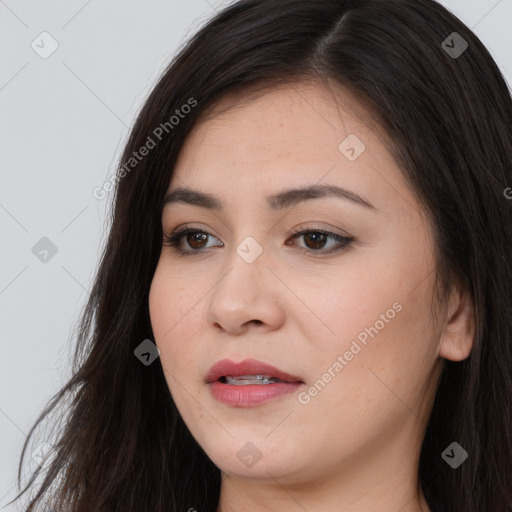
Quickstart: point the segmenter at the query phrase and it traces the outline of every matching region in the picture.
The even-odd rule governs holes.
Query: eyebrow
[[[289,208],[301,202],[313,199],[334,197],[346,200],[372,210],[378,209],[368,201],[356,193],[345,188],[333,185],[327,185],[323,184],[283,190],[266,198],[268,206],[275,210],[280,210],[285,208]],[[183,203],[201,207],[212,210],[221,211],[223,207],[222,202],[218,196],[211,194],[188,188],[181,187],[176,189],[168,194],[163,201],[163,206],[179,203]]]

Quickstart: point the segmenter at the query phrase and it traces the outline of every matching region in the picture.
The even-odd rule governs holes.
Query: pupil
[[[205,241],[206,237],[206,235],[202,233],[194,233],[190,235],[188,235],[192,237],[192,242],[191,244],[189,240],[189,243],[192,247],[197,248],[199,243],[199,249],[201,241]]]
[[[311,233],[305,235],[305,239],[314,239],[316,238],[317,240],[313,240],[314,246],[314,248],[318,248],[322,246],[325,241],[326,235],[322,233]],[[306,243],[306,245],[310,245],[308,244]],[[320,239],[319,241],[318,238]]]

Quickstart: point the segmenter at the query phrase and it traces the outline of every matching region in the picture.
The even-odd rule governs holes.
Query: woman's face
[[[164,236],[187,227],[199,232],[182,236],[174,248],[164,244],[151,287],[149,301],[152,326],[170,392],[189,430],[211,459],[226,475],[276,480],[281,484],[320,481],[345,474],[354,485],[363,482],[362,475],[372,475],[373,483],[412,480],[441,365],[440,326],[432,320],[431,307],[434,279],[433,234],[399,169],[369,121],[363,122],[361,106],[342,91],[338,101],[321,85],[301,83],[277,88],[251,101],[246,100],[195,127],[181,151],[167,193],[184,189],[213,196],[217,208],[191,193],[165,205],[162,216]],[[236,363],[248,359],[261,361],[293,376],[300,384],[207,383],[211,366],[226,358]],[[319,186],[320,192],[287,193],[292,189],[302,189]],[[347,190],[345,195],[330,193],[328,187]],[[220,370],[221,375],[237,373],[229,367]],[[233,105],[224,100],[220,106]]]

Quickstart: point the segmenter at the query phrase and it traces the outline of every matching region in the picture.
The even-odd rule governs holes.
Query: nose
[[[264,252],[252,262],[245,261],[234,249],[232,254],[227,262],[226,269],[218,281],[208,299],[206,314],[206,320],[209,326],[217,331],[233,335],[245,334],[250,327],[268,331],[278,329],[284,321],[284,299],[282,295],[287,290],[276,276],[276,268],[270,269],[271,263]]]

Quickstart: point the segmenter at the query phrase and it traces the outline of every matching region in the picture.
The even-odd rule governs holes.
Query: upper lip
[[[269,364],[253,359],[246,359],[237,363],[229,359],[223,359],[216,362],[210,369],[205,381],[209,383],[217,381],[220,377],[227,376],[260,375],[275,377],[287,382],[303,382],[301,378],[287,373]]]

